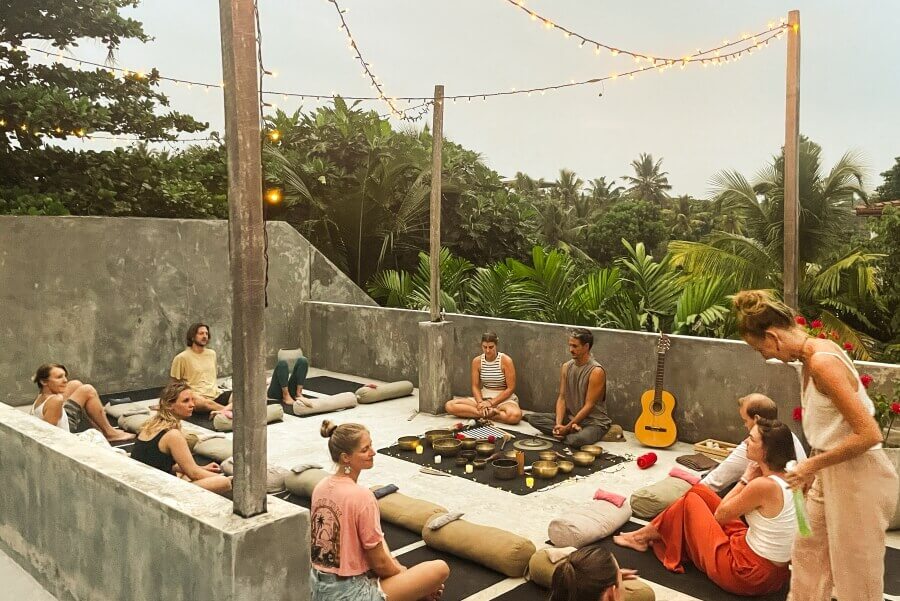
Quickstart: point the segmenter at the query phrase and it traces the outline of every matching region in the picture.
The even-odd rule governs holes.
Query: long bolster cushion
[[[104,410],[110,420],[113,421],[131,414],[146,413],[150,411],[149,406],[154,404],[159,401],[136,401],[136,402],[117,404],[108,404],[104,406]]]
[[[273,494],[281,492],[285,490],[285,478],[289,470],[276,466],[268,465],[267,469],[266,490],[267,494]],[[228,476],[233,476],[234,470],[234,464],[232,456],[221,463],[221,468],[223,473]]]
[[[509,577],[520,577],[524,574],[529,561],[536,549],[534,544],[526,538],[497,528],[475,524],[461,519],[452,522],[437,530],[432,530],[426,526],[422,532],[423,539],[429,547],[465,558],[501,573]]]
[[[297,401],[293,404],[293,413],[298,416],[304,416],[335,411],[343,409],[352,408],[357,406],[357,396],[352,391],[339,394],[310,399],[304,398],[304,400],[312,405],[312,408],[303,403],[305,402]]]
[[[122,417],[118,419],[118,427],[128,432],[136,434],[139,433],[144,424],[151,418],[151,414],[147,413],[145,414],[138,414]]]
[[[564,515],[551,521],[548,527],[548,536],[555,547],[575,547],[579,548],[606,537],[614,533],[629,520],[632,514],[631,508],[627,502],[620,507],[603,499],[599,501],[594,500],[569,508]]]
[[[374,388],[367,386],[363,386],[356,391],[356,395],[360,404],[367,404],[407,396],[413,392],[413,384],[409,381],[399,381],[378,385]]]
[[[285,475],[285,487],[294,495],[307,498],[311,498],[314,489],[320,481],[331,475],[330,473],[322,469],[316,468],[312,468],[306,470],[299,474],[291,471]]]
[[[529,562],[528,576],[534,583],[543,588],[549,589],[552,585],[553,574],[564,562],[564,558],[556,562],[551,562],[547,549],[542,549],[534,554]],[[627,601],[655,601],[655,594],[652,588],[641,580],[626,580],[622,582],[623,598]]]
[[[398,492],[394,492],[385,496],[378,500],[379,510],[383,521],[402,527],[415,533],[421,533],[426,524],[434,517],[448,513],[446,508],[424,500],[411,497]],[[380,488],[376,486],[373,490]]]
[[[665,479],[635,491],[631,496],[630,503],[634,515],[640,518],[649,520],[655,517],[687,492],[692,485],[679,477],[668,476]]]
[[[225,438],[208,438],[197,443],[193,449],[194,453],[211,459],[216,462],[222,463],[227,459],[233,456],[233,440]]]
[[[280,404],[273,404],[271,405],[267,405],[266,416],[267,423],[283,421],[284,411]],[[213,418],[213,427],[216,431],[225,432],[231,431],[233,427],[233,421],[220,413]]]

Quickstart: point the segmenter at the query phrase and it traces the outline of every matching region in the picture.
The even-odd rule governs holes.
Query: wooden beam
[[[798,309],[799,267],[799,221],[800,217],[799,194],[799,108],[800,86],[800,16],[798,10],[789,11],[787,36],[786,101],[784,159],[784,227],[783,250],[783,279],[785,303],[794,309]]]
[[[266,512],[266,394],[264,370],[264,226],[262,192],[261,146],[257,51],[254,5],[250,0],[219,0],[224,90],[225,132],[228,171],[229,243],[233,316],[232,331],[234,428],[234,512],[244,518]]]
[[[441,322],[440,273],[439,265],[441,245],[440,231],[441,209],[442,154],[444,89],[444,85],[436,85],[434,89],[432,168],[432,179],[430,203],[430,321],[435,322]]]

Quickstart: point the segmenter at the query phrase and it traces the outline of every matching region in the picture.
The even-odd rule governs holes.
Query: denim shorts
[[[313,601],[386,601],[387,597],[380,587],[378,579],[372,578],[365,574],[349,577],[342,577],[331,573],[321,572],[312,567],[311,572],[311,580],[313,592]]]

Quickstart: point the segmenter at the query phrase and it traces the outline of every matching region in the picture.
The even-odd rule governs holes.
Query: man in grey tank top
[[[572,359],[561,366],[559,394],[556,403],[555,413],[532,413],[524,416],[524,420],[540,431],[561,439],[566,444],[573,447],[599,442],[609,429],[612,422],[607,413],[605,400],[606,392],[606,377],[605,370],[592,356],[593,335],[588,329],[578,328],[571,332],[568,341],[568,346]]]

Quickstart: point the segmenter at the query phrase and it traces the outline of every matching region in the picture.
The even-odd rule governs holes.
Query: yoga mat
[[[164,387],[156,387],[150,388],[113,393],[101,394],[100,398],[105,404],[111,400],[109,399],[126,397],[130,398],[130,402],[158,399],[163,388]]]
[[[442,599],[446,601],[456,601],[461,600],[498,583],[506,579],[505,575],[468,560],[464,559],[423,546],[410,551],[396,557],[404,566],[409,567],[425,561],[442,560],[446,562],[450,569],[450,577],[445,583],[445,588]]]
[[[304,389],[327,395],[333,395],[345,392],[354,392],[364,385],[363,383],[335,378],[328,376],[316,376],[307,378],[304,384]]]
[[[393,551],[407,546],[411,544],[422,540],[421,536],[410,531],[382,520],[381,525],[388,547]],[[290,494],[285,497],[280,497],[289,502],[310,510],[311,503],[311,499]]]
[[[595,459],[592,465],[585,467],[576,466],[570,474],[559,473],[554,479],[543,479],[535,477],[534,488],[528,488],[525,483],[525,478],[529,473],[510,480],[497,480],[494,476],[490,464],[469,474],[465,473],[465,466],[455,466],[455,457],[443,457],[440,464],[434,463],[434,450],[429,446],[425,446],[422,454],[402,450],[395,444],[388,447],[379,449],[378,453],[398,458],[420,465],[428,466],[443,472],[507,491],[519,495],[526,495],[571,478],[576,475],[586,476],[625,461],[625,458],[608,453],[604,453]],[[525,465],[527,466],[540,459],[537,451],[525,451]],[[555,443],[552,449],[561,452],[568,447],[560,443]],[[516,436],[516,440],[530,438],[530,436],[506,430]],[[504,446],[505,451],[513,449],[513,439]]]
[[[900,595],[900,550],[890,547],[886,547],[885,560],[884,593],[895,596]]]
[[[549,597],[549,591],[540,587],[533,582],[528,581],[499,596],[493,598],[493,601],[546,601]]]

